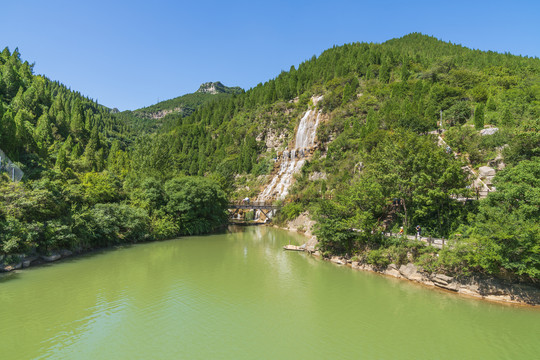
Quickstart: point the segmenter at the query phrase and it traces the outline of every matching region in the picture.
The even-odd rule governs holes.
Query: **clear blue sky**
[[[133,1],[2,0],[0,8],[0,48],[7,46],[12,50],[18,46],[24,60],[35,63],[35,72],[61,82],[109,107],[116,107],[122,110],[135,109],[197,90],[202,82],[219,80],[228,86],[240,86],[247,89],[267,80],[334,45],[355,42],[381,42],[413,32],[419,32],[473,48],[540,57],[540,0],[490,1],[376,1],[331,1],[271,1],[165,1],[161,0]]]

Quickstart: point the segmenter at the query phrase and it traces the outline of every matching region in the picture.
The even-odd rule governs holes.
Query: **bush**
[[[383,268],[388,266],[391,262],[385,251],[385,249],[376,249],[378,250],[373,250],[369,251],[366,257],[366,262],[369,264],[379,267]]]
[[[151,228],[151,232],[154,237],[159,240],[163,240],[172,238],[180,234],[180,228],[172,216],[166,214],[165,216],[152,219]]]
[[[150,220],[147,213],[143,209],[135,208],[122,204],[98,204],[93,207],[82,212],[74,215],[74,221],[73,230],[79,239],[79,245],[85,248],[91,248],[97,246],[108,246],[128,242],[137,242],[148,238],[150,230]]]
[[[285,205],[281,210],[283,221],[292,220],[299,216],[303,211],[303,207],[301,203],[297,202],[293,202]]]
[[[166,182],[164,189],[167,200],[167,204],[164,209],[169,215],[176,219],[181,234],[199,234],[209,232],[226,223],[228,218],[227,213],[228,201],[224,192],[215,182],[207,178],[197,177],[177,177]]]

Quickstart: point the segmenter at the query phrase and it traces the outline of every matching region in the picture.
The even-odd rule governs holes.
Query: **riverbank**
[[[156,242],[154,241],[146,241],[148,242],[130,243],[119,244],[114,246],[71,251],[66,249],[55,251],[48,255],[39,254],[27,255],[16,255],[19,259],[18,261],[7,264],[3,263],[3,259],[0,259],[0,276],[17,270],[23,270],[30,267],[34,267],[52,263],[60,262],[62,260],[70,258],[75,258],[96,253],[112,250],[135,244],[139,244],[151,242]]]
[[[309,218],[309,214],[303,213],[300,217],[280,228],[302,234],[308,239],[305,244],[286,250],[304,251],[312,255],[339,265],[347,266],[355,270],[368,271],[421,284],[425,286],[446,291],[464,296],[495,302],[535,306],[540,306],[540,289],[530,285],[514,283],[494,278],[477,275],[466,277],[455,277],[440,273],[429,273],[411,262],[404,265],[389,264],[385,267],[378,267],[367,263],[338,256],[323,257],[317,249],[317,241],[316,236],[312,234],[312,228],[315,222]]]
[[[70,250],[66,249],[62,249],[53,251],[48,254],[37,253],[29,254],[22,254],[4,255],[0,256],[0,274],[7,273],[14,271],[56,262],[68,258],[72,258],[99,252],[116,249],[132,245],[163,241],[167,241],[187,236],[195,236],[193,235],[179,235],[168,239],[149,239],[145,241],[119,243],[114,245],[102,247],[93,247],[85,249],[74,249]],[[230,224],[224,224],[215,228],[210,233],[201,235],[205,235],[218,234],[225,231]]]
[[[372,265],[355,261],[347,260],[341,257],[334,256],[327,260],[337,264],[348,266],[356,270],[369,271],[378,273],[384,275],[419,283],[425,286],[445,290],[457,294],[490,301],[525,305],[540,306],[540,290],[530,285],[510,283],[494,278],[483,277],[479,275],[468,277],[462,277],[458,278],[440,273],[429,273],[422,270],[422,268],[412,263],[408,263],[404,265],[391,264],[384,268],[378,268]]]

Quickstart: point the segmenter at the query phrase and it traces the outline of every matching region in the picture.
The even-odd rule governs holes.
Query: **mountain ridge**
[[[206,102],[218,98],[214,95],[229,95],[242,93],[244,91],[239,87],[227,87],[218,81],[216,82],[208,82],[202,83],[197,91],[159,102],[158,103],[131,111],[134,115],[148,118],[159,119],[171,113],[179,113],[183,116],[189,116],[197,107]]]

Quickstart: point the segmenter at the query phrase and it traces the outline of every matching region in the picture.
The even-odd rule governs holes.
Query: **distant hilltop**
[[[128,111],[123,114],[132,114],[137,118],[142,119],[159,120],[168,115],[173,116],[179,115],[183,117],[188,116],[198,107],[207,102],[218,99],[227,97],[236,94],[240,94],[245,91],[239,87],[227,87],[218,81],[216,82],[208,82],[201,84],[199,88],[196,92],[187,94],[171,99],[159,102],[153,105],[132,111]],[[160,126],[161,122],[154,122],[149,122],[139,123],[139,125],[143,124],[144,131]],[[114,113],[118,112],[117,108],[110,111]]]
[[[218,81],[216,82],[208,82],[201,84],[199,88],[196,92],[199,93],[217,94],[221,93],[230,94],[240,93],[243,91],[242,88],[238,87],[227,87],[220,82]]]

